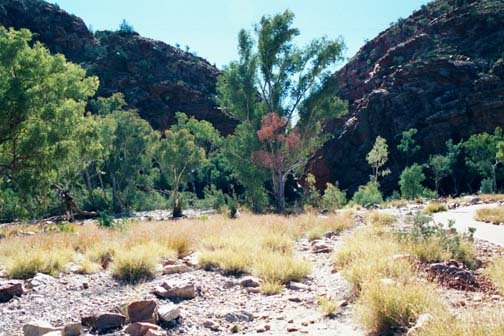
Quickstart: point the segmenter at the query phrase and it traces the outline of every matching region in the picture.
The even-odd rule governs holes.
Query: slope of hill
[[[416,138],[422,149],[414,159],[418,162],[424,162],[430,154],[444,152],[445,141],[451,138],[457,141],[474,133],[493,130],[498,126],[504,127],[504,2],[500,0],[474,0],[468,1],[438,0],[429,4],[406,19],[402,19],[368,43],[335,75],[339,83],[339,97],[349,101],[350,113],[342,119],[334,121],[329,127],[335,136],[310,163],[310,169],[317,177],[321,187],[328,181],[338,180],[343,188],[353,190],[368,180],[371,170],[366,162],[366,156],[378,135],[387,138],[391,152],[389,166],[393,173],[383,180],[382,185],[389,192],[395,187],[398,175],[407,164],[396,148],[402,131],[412,128],[419,129]]]
[[[101,85],[97,94],[101,96],[107,96],[115,92],[123,92],[130,107],[138,109],[141,116],[151,122],[154,127],[161,129],[165,128],[174,121],[174,112],[181,111],[212,122],[225,135],[233,130],[235,123],[217,109],[214,99],[219,70],[203,59],[161,42],[142,37],[135,33],[126,33],[105,31],[94,34],[89,31],[82,19],[69,14],[55,5],[39,0],[2,0],[0,4],[0,24],[18,29],[27,28],[36,34],[35,38],[41,41],[54,53],[62,53],[70,60],[84,66],[90,74],[99,76]]]

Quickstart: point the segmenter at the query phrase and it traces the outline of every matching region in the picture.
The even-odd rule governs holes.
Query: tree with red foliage
[[[285,184],[288,176],[302,173],[308,160],[330,136],[323,133],[323,125],[330,119],[338,117],[347,111],[347,105],[335,96],[336,80],[332,75],[336,63],[343,60],[344,44],[340,38],[332,41],[325,38],[316,39],[303,48],[297,47],[292,40],[299,34],[298,29],[292,27],[294,16],[292,12],[286,11],[281,14],[263,17],[255,29],[256,40],[246,31],[242,30],[239,35],[239,48],[240,60],[229,65],[219,80],[218,91],[218,98],[221,109],[241,122],[232,136],[228,137],[225,150],[231,166],[246,188],[264,188],[265,177],[269,175],[273,186],[273,193],[280,211],[285,211]]]

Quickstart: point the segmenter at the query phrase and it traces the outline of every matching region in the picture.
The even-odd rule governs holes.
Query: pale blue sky
[[[236,58],[236,35],[241,28],[251,28],[264,14],[274,14],[290,8],[296,15],[295,25],[302,31],[298,40],[301,45],[315,37],[326,36],[333,38],[342,35],[347,45],[346,57],[352,57],[364,43],[364,39],[371,39],[400,17],[406,17],[430,1],[426,0],[271,0],[188,0],[181,1],[165,0],[51,0],[65,10],[80,17],[95,30],[116,30],[124,17],[143,36],[161,40],[173,45],[178,42],[183,48],[186,44],[200,56],[221,67]]]

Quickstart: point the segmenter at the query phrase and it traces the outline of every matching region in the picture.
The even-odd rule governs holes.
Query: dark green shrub
[[[380,191],[379,192],[378,183],[370,182],[367,184],[359,187],[358,191],[354,193],[352,200],[357,204],[367,207],[383,203],[383,197]]]

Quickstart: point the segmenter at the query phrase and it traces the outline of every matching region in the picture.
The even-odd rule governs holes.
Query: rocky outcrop
[[[65,54],[68,59],[85,67],[90,75],[97,75],[100,79],[99,96],[108,96],[116,92],[123,92],[130,108],[138,109],[140,116],[150,121],[155,128],[164,129],[174,122],[175,112],[181,111],[198,118],[210,121],[224,134],[229,134],[237,123],[219,110],[214,100],[216,92],[216,82],[220,71],[204,59],[161,42],[142,37],[135,33],[109,32],[105,31],[94,34],[89,31],[82,19],[69,14],[55,5],[39,0],[5,0],[0,2],[0,24],[17,29],[27,28],[35,34],[34,38],[45,44],[52,52]]]
[[[371,172],[365,158],[378,135],[386,138],[391,152],[389,164],[392,173],[382,181],[382,187],[389,192],[396,188],[398,176],[407,163],[396,149],[402,132],[413,127],[419,130],[415,138],[422,148],[413,161],[424,162],[430,154],[444,152],[446,140],[451,138],[457,141],[479,132],[492,131],[498,126],[504,126],[504,63],[501,59],[504,55],[504,2],[497,0],[468,0],[464,1],[438,0],[423,7],[407,19],[402,19],[368,43],[352,58],[350,62],[334,75],[339,84],[338,97],[349,101],[349,114],[327,126],[334,136],[310,163],[308,169],[314,173],[321,188],[328,182],[338,181],[341,187],[353,191],[368,180]]]

